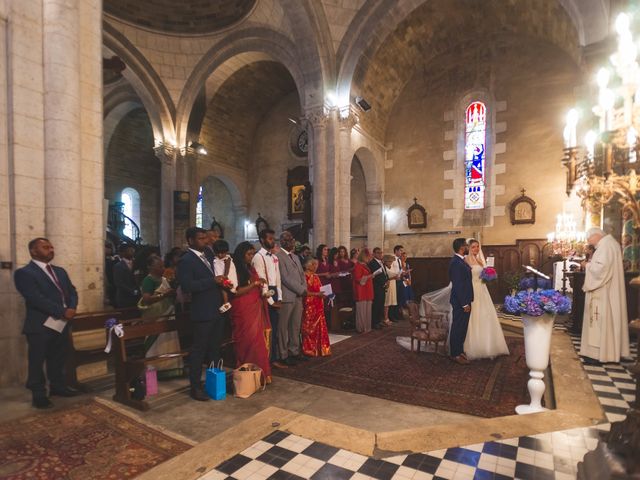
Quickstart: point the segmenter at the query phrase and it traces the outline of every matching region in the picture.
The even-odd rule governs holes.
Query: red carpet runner
[[[41,480],[66,479],[88,480],[107,479],[127,479],[132,478],[173,457],[188,450],[191,446],[144,425],[99,403],[89,402],[61,410],[40,413],[0,425],[0,478],[15,480],[37,479]]]
[[[506,337],[511,354],[492,360],[477,360],[466,366],[456,365],[449,358],[431,353],[417,353],[409,351],[396,344],[396,336],[406,335],[408,328],[394,327],[355,336],[332,346],[332,356],[319,359],[312,359],[293,368],[274,370],[275,375],[339,390],[371,396],[413,405],[451,411],[483,417],[495,417],[515,414],[514,408],[520,403],[530,403],[526,386],[529,377],[524,356],[523,338]]]

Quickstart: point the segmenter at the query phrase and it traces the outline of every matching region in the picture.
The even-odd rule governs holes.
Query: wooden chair
[[[438,354],[438,348],[441,341],[444,347],[444,355],[446,355],[446,344],[449,332],[448,323],[446,320],[448,314],[432,311],[427,317],[428,343],[433,343],[435,347],[435,353]]]
[[[411,349],[412,353],[414,350],[414,345],[417,341],[417,351],[419,354],[421,347],[421,342],[425,342],[425,346],[429,339],[429,334],[427,329],[428,323],[427,321],[420,318],[418,304],[413,301],[407,303],[409,314],[410,329]]]

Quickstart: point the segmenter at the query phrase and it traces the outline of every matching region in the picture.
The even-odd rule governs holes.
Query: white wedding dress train
[[[474,297],[472,304],[467,334],[464,344],[464,351],[469,359],[493,358],[500,355],[508,355],[509,351],[506,342],[492,299],[486,286],[479,277],[484,267],[477,265],[472,265],[472,277]]]

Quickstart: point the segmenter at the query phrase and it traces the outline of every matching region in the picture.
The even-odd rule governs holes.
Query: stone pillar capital
[[[305,116],[301,118],[302,127],[307,128],[310,126],[315,129],[320,128],[326,128],[328,122],[329,116],[324,106],[312,108],[306,111]]]
[[[354,126],[358,124],[359,120],[359,115],[353,106],[349,106],[344,111],[340,111],[339,118],[339,122],[340,130],[345,131],[350,131]]]
[[[171,145],[162,143],[154,147],[154,154],[162,163],[164,165],[170,166],[174,164],[176,157],[179,152],[177,148]]]

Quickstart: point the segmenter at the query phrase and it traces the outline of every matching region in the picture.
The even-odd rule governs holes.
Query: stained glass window
[[[485,163],[486,141],[486,107],[484,103],[480,102],[473,102],[467,107],[465,117],[466,121],[465,138],[465,209],[482,209],[485,205]]]
[[[203,220],[203,187],[201,186],[200,185],[197,198],[196,209],[196,226],[202,228]]]
[[[127,187],[121,192],[121,201],[123,204],[123,214],[133,220],[140,228],[140,196],[137,190]],[[135,230],[133,224],[125,219],[125,222],[123,232],[128,238],[135,240]]]

